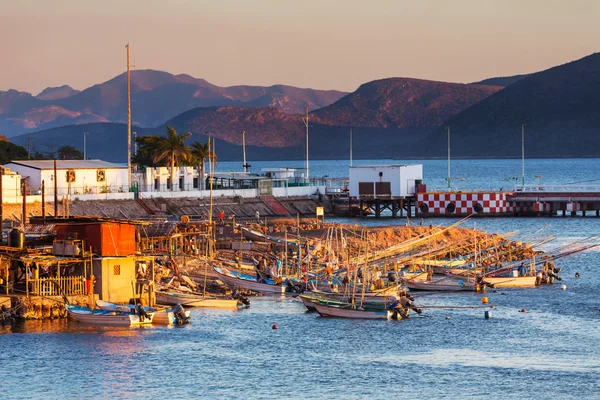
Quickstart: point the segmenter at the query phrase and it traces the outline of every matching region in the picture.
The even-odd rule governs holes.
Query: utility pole
[[[448,125],[447,129],[448,139],[448,145],[447,149],[448,155],[448,164],[447,181],[448,189],[452,188],[451,187],[451,172],[450,165],[451,161],[450,144],[450,128]]]
[[[352,166],[352,151],[353,143],[352,145],[353,133],[353,128],[351,128],[350,131],[350,166]]]
[[[245,131],[243,131],[242,134],[243,153],[243,169],[246,174],[250,165],[247,164],[246,158],[246,154],[245,135]]]
[[[86,138],[88,134],[88,132],[84,132],[84,147],[83,145],[84,151],[84,155],[83,159],[86,160],[87,160],[86,143]]]
[[[29,137],[27,138],[28,146],[28,160],[31,160],[31,156],[30,147],[31,138]]]
[[[309,136],[309,121],[308,106],[306,106],[306,116],[302,118],[303,121],[306,127],[306,151],[305,172],[305,182],[309,183],[310,182],[309,175],[309,146],[308,142]]]
[[[126,46],[127,52],[127,155],[128,177],[128,192],[131,187],[131,90],[130,67],[130,47],[129,42]],[[173,185],[173,182],[170,183]]]
[[[522,184],[524,187],[525,183],[524,173],[525,169],[525,161],[524,148],[525,150],[524,141],[524,132],[525,124],[522,124]]]

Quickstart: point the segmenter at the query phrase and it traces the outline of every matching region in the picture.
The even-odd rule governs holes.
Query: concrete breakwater
[[[186,215],[194,219],[208,219],[210,207],[209,199],[197,198],[146,198],[135,200],[107,200],[79,201],[73,198],[68,205],[62,203],[58,205],[58,216],[69,214],[69,215],[106,217],[124,219],[142,219],[166,217],[172,216],[179,217]],[[269,196],[262,196],[258,198],[226,197],[217,197],[213,199],[212,217],[216,219],[222,210],[227,218],[247,219],[254,218],[257,210],[261,218],[269,217],[314,216],[317,205],[324,205],[329,210],[328,204],[322,202],[317,198],[298,197],[276,198]],[[19,221],[22,216],[22,204],[4,204],[4,218]],[[26,213],[28,217],[42,214],[42,203],[32,203],[27,205]],[[54,203],[45,203],[45,212],[47,216],[54,216]],[[325,196],[321,200],[326,201]]]

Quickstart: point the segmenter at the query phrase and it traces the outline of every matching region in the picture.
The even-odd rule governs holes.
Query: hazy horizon
[[[41,1],[24,0],[17,2],[0,4],[0,33],[4,63],[0,77],[0,90],[14,89],[37,94],[47,87],[67,85],[80,90],[108,80],[125,71],[125,43],[131,42],[133,69],[153,69],[178,74],[185,73],[220,86],[245,85],[268,86],[282,84],[315,89],[353,91],[363,82],[390,77],[406,77],[442,81],[467,83],[493,77],[535,72],[578,59],[597,51],[600,26],[596,22],[600,5],[592,0],[577,0],[566,2],[555,0],[505,1],[501,3],[470,0],[440,1],[402,1],[382,0],[374,4],[359,1],[307,0],[297,4],[272,0],[238,1],[135,0],[127,1],[82,2],[74,0]]]

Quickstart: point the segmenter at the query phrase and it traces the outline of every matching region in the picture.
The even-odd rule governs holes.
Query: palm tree
[[[161,137],[157,144],[156,152],[153,156],[153,162],[157,163],[163,161],[170,161],[171,190],[173,191],[175,186],[174,173],[175,165],[186,161],[189,157],[189,150],[184,141],[191,136],[191,133],[186,133],[178,134],[174,128],[167,126],[167,137]]]
[[[211,160],[212,162],[216,162],[216,155],[210,148],[210,141],[208,140],[203,144],[198,142],[194,142],[191,147],[191,155],[197,162],[200,179],[203,181],[204,180],[205,166],[205,160]]]

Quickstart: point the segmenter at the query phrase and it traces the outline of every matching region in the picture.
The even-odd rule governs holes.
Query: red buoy
[[[278,329],[279,328],[277,324],[273,324],[272,329]]]
[[[524,308],[518,311],[521,312],[525,313],[528,311]]]

